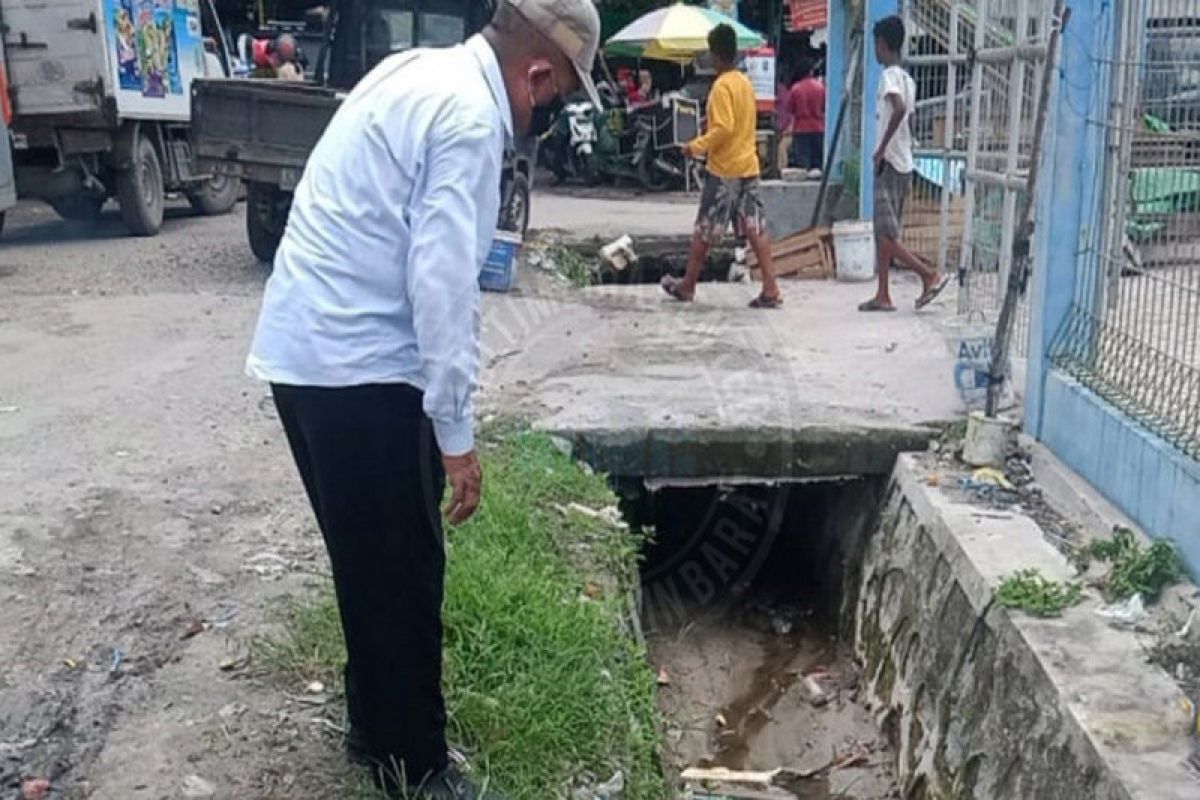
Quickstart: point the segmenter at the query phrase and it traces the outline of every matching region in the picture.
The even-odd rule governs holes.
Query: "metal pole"
[[[991,362],[987,392],[986,416],[995,417],[1001,389],[1006,373],[1016,307],[1024,290],[1029,266],[1029,256],[1034,224],[1033,218],[1042,147],[1051,83],[1054,74],[1060,37],[1069,19],[1070,12],[1065,7],[1065,0],[1055,0],[1054,15],[1047,51],[1046,67],[1039,95],[1033,140],[1031,144],[1030,164],[1020,224],[1013,239],[1013,263],[997,327]]]
[[[1109,255],[1123,253],[1124,230],[1115,225],[1109,210],[1114,210],[1123,202],[1125,193],[1121,184],[1126,178],[1122,171],[1120,155],[1126,137],[1126,120],[1130,115],[1126,101],[1128,97],[1127,74],[1128,45],[1130,40],[1130,3],[1124,1],[1118,5],[1119,14],[1112,72],[1111,94],[1106,141],[1105,169],[1101,208],[1105,210],[1100,216],[1101,231],[1098,237],[1098,251],[1095,255],[1097,268],[1093,271],[1095,284],[1092,288],[1092,310],[1095,320],[1100,321],[1107,317],[1106,307],[1116,299],[1116,284],[1121,272],[1119,260],[1108,261]]]
[[[1015,59],[1009,67],[1007,134],[1008,138],[1006,152],[1005,175],[1016,180],[1017,174],[1021,127],[1021,116],[1026,68],[1024,60]],[[998,294],[1004,291],[1012,265],[1013,252],[1010,248],[1014,237],[1017,193],[1010,185],[1004,189],[1002,211],[999,269]],[[1028,34],[1028,0],[1019,0],[1016,23],[1016,47],[1023,45]]]
[[[949,43],[949,61],[947,65],[947,77],[944,126],[943,157],[943,183],[941,191],[939,215],[938,258],[937,266],[940,273],[945,270],[948,255],[951,184],[951,157],[955,136],[955,108],[957,92],[959,5],[957,0],[951,0],[949,19],[950,32]]]
[[[826,156],[817,198],[809,227],[816,227],[820,221],[829,179],[838,150],[839,143],[851,101],[852,91],[857,72],[862,41],[861,31],[856,31],[852,34],[851,55],[846,72],[841,102],[836,120],[832,138]]]
[[[962,241],[959,260],[959,314],[971,311],[971,288],[968,273],[974,253],[973,236],[973,222],[975,207],[975,182],[969,177],[977,168],[982,108],[982,65],[972,60],[971,66],[972,80],[970,99],[970,120],[966,172],[967,178],[965,191]],[[983,49],[986,43],[984,26],[987,18],[988,0],[980,0],[975,20],[974,52]]]

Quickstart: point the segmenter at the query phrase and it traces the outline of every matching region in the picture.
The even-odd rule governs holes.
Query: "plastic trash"
[[[1136,593],[1126,600],[1104,606],[1098,609],[1096,613],[1100,616],[1119,626],[1133,626],[1145,619],[1146,613],[1143,597],[1140,593]]]

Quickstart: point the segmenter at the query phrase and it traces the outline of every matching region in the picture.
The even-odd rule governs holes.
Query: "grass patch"
[[[1037,569],[1027,569],[1016,572],[1005,579],[996,591],[996,602],[1002,607],[1012,609],[1021,609],[1034,616],[1046,618],[1060,616],[1065,609],[1078,603],[1082,596],[1082,589],[1078,583],[1064,583],[1047,579]]]
[[[1183,565],[1173,545],[1163,540],[1155,541],[1146,549],[1140,545],[1135,534],[1127,528],[1117,526],[1111,538],[1097,540],[1092,543],[1091,555],[1110,564],[1109,570],[1102,582],[1104,596],[1110,601],[1124,600],[1139,592],[1147,602],[1156,600],[1166,587],[1179,581],[1184,575]]]
[[[551,249],[549,256],[556,268],[557,272],[561,275],[573,286],[577,288],[583,288],[595,283],[592,262],[576,250],[563,246],[557,246]]]
[[[599,509],[615,501],[604,479],[579,467],[555,448],[549,437],[527,432],[493,434],[480,443],[485,476],[483,502],[474,520],[449,532],[445,606],[445,685],[451,742],[469,752],[474,769],[515,800],[566,796],[575,778],[588,773],[602,783],[619,770],[626,775],[626,798],[659,798],[666,791],[656,763],[660,728],[654,702],[654,675],[626,623],[628,582],[635,580],[640,541],[636,535],[566,508],[572,502]],[[259,646],[260,662],[282,673],[339,685],[344,653],[331,589],[287,607],[284,634]]]

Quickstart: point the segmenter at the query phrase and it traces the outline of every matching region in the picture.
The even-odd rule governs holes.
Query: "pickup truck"
[[[246,185],[248,242],[256,258],[272,263],[286,224],[293,193],[309,156],[345,95],[361,77],[387,56],[416,47],[448,46],[464,41],[484,26],[495,8],[489,0],[335,0],[328,14],[324,40],[311,84],[264,80],[196,81],[192,87],[192,142],[199,169],[244,179]],[[498,227],[523,233],[527,225],[534,162],[528,146],[506,154],[502,182],[502,209]]]
[[[212,0],[0,0],[0,25],[12,118],[11,132],[18,195],[48,202],[63,218],[86,221],[97,216],[107,199],[116,196],[127,227],[136,235],[155,235],[162,224],[166,193],[184,193],[199,212],[210,214],[226,213],[236,204],[240,187],[223,175],[194,170],[189,140],[191,82],[198,78],[223,79],[229,75],[229,56],[224,47],[224,36]]]

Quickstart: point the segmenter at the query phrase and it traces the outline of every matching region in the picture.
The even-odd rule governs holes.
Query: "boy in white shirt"
[[[913,79],[900,65],[905,35],[904,22],[896,15],[879,20],[873,30],[877,60],[884,66],[876,94],[876,147],[874,153],[874,224],[878,285],[876,296],[858,306],[860,312],[895,311],[889,289],[889,270],[893,261],[914,270],[922,280],[923,290],[915,305],[918,310],[925,307],[941,292],[950,279],[942,279],[937,270],[900,243],[903,209],[913,170],[912,140],[910,116],[915,107],[915,85]]]

